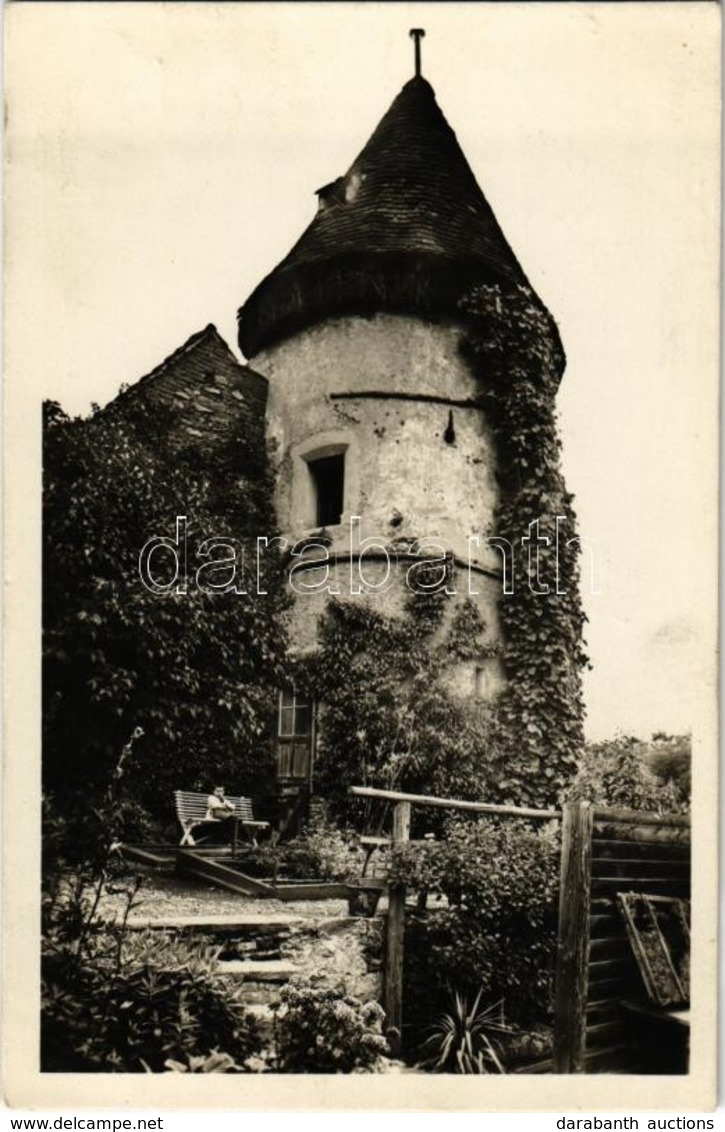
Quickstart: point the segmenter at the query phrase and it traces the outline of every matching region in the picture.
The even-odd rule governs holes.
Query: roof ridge
[[[195,332],[181,345],[174,350],[151,370],[142,376],[135,384],[139,384],[159,375],[174,363],[180,360],[183,355],[189,353],[207,340],[215,339],[227,350],[231,357],[235,357],[229,346],[221,336],[213,323],[209,323],[202,330]]]

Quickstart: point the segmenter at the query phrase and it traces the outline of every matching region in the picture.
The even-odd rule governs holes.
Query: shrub
[[[381,1057],[388,1052],[387,1043],[381,1032],[383,1011],[377,1002],[363,1003],[334,989],[315,988],[308,981],[287,984],[282,990],[276,1012],[277,1070],[284,1072],[350,1073],[354,1071],[375,1070]]]
[[[210,781],[235,781],[236,792],[245,793],[273,774],[271,747],[264,741],[273,718],[285,638],[281,615],[289,601],[280,557],[272,546],[260,562],[264,583],[249,601],[236,586],[211,593],[191,581],[187,592],[151,593],[138,577],[139,552],[151,536],[174,531],[177,514],[188,515],[188,542],[191,549],[212,534],[244,549],[246,564],[252,561],[259,529],[270,531],[273,486],[253,439],[239,431],[212,444],[188,442],[181,460],[177,450],[181,409],[165,408],[144,398],[122,398],[85,419],[69,419],[56,404],[45,405],[43,444],[43,787],[62,799],[80,789],[97,800],[122,741],[137,722],[145,729],[141,752],[153,757],[153,774],[138,760],[130,761],[124,771],[130,794],[159,818],[168,812],[172,789],[205,790]],[[241,568],[236,584],[249,589],[252,581]]]
[[[424,1027],[431,1014],[445,1009],[450,986],[456,986],[463,995],[474,996],[481,987],[489,1001],[504,999],[507,1016],[522,1024],[549,1019],[556,940],[556,898],[558,882],[558,833],[550,828],[534,830],[523,822],[453,821],[447,841],[393,850],[391,857],[391,879],[446,896],[447,907],[420,914],[410,913],[406,927],[406,964],[404,970],[404,1014],[410,1035]]]
[[[223,1072],[243,1071],[244,1062],[260,1047],[255,1022],[246,1012],[238,994],[212,975],[215,956],[211,951],[176,938],[160,939],[158,933],[126,934],[123,928],[97,924],[80,947],[78,937],[67,940],[62,933],[46,935],[42,960],[41,993],[41,1066],[44,1072],[159,1072],[172,1067],[169,1060],[195,1067],[221,1050],[225,1056]]]
[[[324,824],[314,829],[306,830],[290,842],[272,847],[263,846],[249,853],[244,866],[256,875],[269,875],[278,872],[291,879],[312,879],[343,882],[361,875],[364,864],[365,855],[355,831],[340,830],[336,826]]]
[[[590,800],[601,805],[661,812],[665,811],[686,812],[689,806],[689,788],[690,740],[688,736],[668,737],[656,736],[650,744],[631,736],[618,735],[612,739],[586,745],[580,763],[578,774],[565,794],[565,798]]]
[[[290,876],[304,875],[331,881],[344,881],[361,874],[364,862],[364,853],[354,832],[342,831],[335,826],[326,824],[314,829],[305,831],[295,841],[285,848],[285,863]],[[299,872],[300,866],[309,870],[305,873]]]

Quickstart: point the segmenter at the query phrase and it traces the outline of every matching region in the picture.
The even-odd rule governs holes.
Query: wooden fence
[[[593,807],[589,802],[566,803],[563,810],[561,874],[556,979],[554,1071],[561,1073],[624,1071],[631,1067],[631,1051],[621,1009],[621,1001],[641,995],[642,979],[628,940],[625,924],[615,902],[618,891],[689,899],[690,891],[690,819],[685,816]]]
[[[562,820],[559,917],[556,961],[554,1055],[550,1069],[561,1074],[627,1068],[628,1047],[619,1012],[619,1001],[641,988],[641,980],[615,900],[616,892],[635,892],[689,898],[690,889],[690,820],[682,815],[660,815],[628,810],[595,808],[590,802],[565,803],[562,811],[490,804],[418,795],[365,787],[350,787],[353,796],[382,799],[393,805],[392,843],[402,844],[410,839],[411,807],[418,806],[545,821]],[[388,1040],[394,1053],[399,1052],[402,1023],[402,988],[406,886],[390,885],[386,941],[384,992]]]
[[[561,815],[558,810],[541,810],[411,794],[365,787],[350,787],[349,791],[353,796],[381,799],[393,804],[393,826],[391,843],[400,844],[410,840],[411,807],[441,808],[474,813],[542,820],[560,819]],[[406,885],[395,884],[389,886],[389,897],[384,975],[384,1008],[386,1012],[386,1033],[391,1050],[395,1056],[400,1052],[402,1025],[402,998]]]

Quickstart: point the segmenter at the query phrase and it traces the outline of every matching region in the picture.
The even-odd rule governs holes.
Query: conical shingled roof
[[[318,192],[320,203],[319,212],[287,256],[259,286],[240,311],[240,345],[248,357],[267,344],[321,318],[343,313],[395,310],[435,317],[452,314],[467,282],[495,282],[527,285],[527,280],[471,170],[454,133],[437,104],[432,86],[422,77],[414,77],[402,89],[346,175]]]

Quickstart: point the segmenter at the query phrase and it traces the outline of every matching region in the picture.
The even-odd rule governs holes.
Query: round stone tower
[[[254,369],[269,380],[267,428],[275,462],[277,517],[282,532],[296,548],[292,581],[296,595],[291,620],[291,647],[300,653],[314,648],[320,615],[330,600],[354,598],[392,616],[403,610],[420,559],[432,561],[429,585],[442,578],[445,560],[449,618],[463,601],[474,601],[487,630],[482,656],[451,663],[450,685],[462,695],[492,698],[505,684],[499,615],[503,559],[494,539],[499,493],[498,440],[487,411],[485,381],[470,365],[464,343],[470,323],[461,301],[478,286],[524,290],[552,322],[532,290],[425,79],[418,75],[407,82],[346,174],[317,191],[318,213],[288,255],[259,285],[239,312],[239,344]]]

